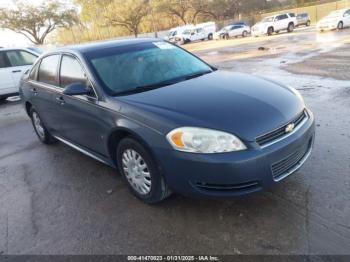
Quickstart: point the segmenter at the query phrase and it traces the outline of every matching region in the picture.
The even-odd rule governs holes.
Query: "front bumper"
[[[195,154],[162,149],[155,150],[156,157],[159,159],[160,165],[168,185],[173,191],[187,196],[208,197],[235,197],[265,190],[277,183],[298,170],[306,160],[311,152],[314,140],[315,129],[314,118],[310,111],[308,121],[296,132],[275,144],[262,149],[256,142],[251,142],[248,146],[248,150],[237,152],[218,154]]]
[[[339,25],[335,24],[320,24],[318,25],[317,26],[317,30],[320,31],[324,31],[337,29],[337,26]]]

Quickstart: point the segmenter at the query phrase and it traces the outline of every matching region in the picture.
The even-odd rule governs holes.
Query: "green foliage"
[[[52,0],[48,1],[45,1],[39,6],[32,5],[26,2],[16,2],[15,8],[0,8],[0,27],[12,30],[25,36],[32,42],[40,45],[44,43],[46,37],[57,28],[67,28],[78,22],[77,12],[74,8],[70,8],[57,0]]]

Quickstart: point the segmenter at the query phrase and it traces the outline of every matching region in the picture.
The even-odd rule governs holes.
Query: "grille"
[[[304,110],[303,112],[296,117],[296,118],[279,128],[273,131],[263,135],[256,138],[256,142],[261,146],[263,146],[272,142],[288,134],[288,132],[286,132],[286,128],[289,124],[294,123],[294,128],[298,127],[305,118],[307,118],[307,114]]]
[[[210,191],[214,191],[219,192],[217,191],[226,192],[232,192],[247,191],[251,191],[260,188],[258,182],[254,181],[255,182],[250,182],[239,184],[215,184],[200,182],[198,182],[194,185],[198,188],[204,190]]]
[[[273,177],[277,181],[284,177],[287,174],[292,171],[295,167],[299,165],[303,159],[308,153],[312,145],[312,139],[310,139],[310,141],[305,145],[294,152],[287,157],[275,163],[271,166]]]

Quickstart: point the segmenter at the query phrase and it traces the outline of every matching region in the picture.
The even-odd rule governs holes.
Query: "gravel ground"
[[[188,45],[197,55],[223,69],[244,72],[268,77],[293,86],[301,91],[307,103],[315,114],[317,125],[317,135],[313,154],[300,171],[277,185],[270,191],[236,200],[200,200],[174,195],[159,205],[152,206],[141,203],[129,193],[119,175],[112,169],[60,143],[53,146],[43,146],[36,138],[28,118],[18,101],[9,101],[0,105],[0,253],[7,254],[350,254],[350,151],[348,147],[350,143],[350,86],[348,60],[350,49],[347,43],[349,30],[319,35],[309,30],[258,39],[250,38]],[[330,38],[330,41],[317,41]]]

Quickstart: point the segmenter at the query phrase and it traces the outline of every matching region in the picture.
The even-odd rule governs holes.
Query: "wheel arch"
[[[134,131],[129,128],[123,126],[119,126],[112,129],[108,136],[107,141],[107,147],[109,156],[113,164],[117,167],[118,167],[117,162],[117,148],[121,140],[127,137],[133,138],[143,146],[144,146],[158,166],[159,166],[159,162],[156,158],[154,153],[150,146],[141,135],[138,134]]]
[[[30,116],[30,111],[33,106],[32,105],[29,101],[26,101],[25,104],[25,109],[28,116]]]

